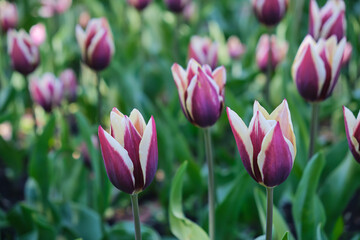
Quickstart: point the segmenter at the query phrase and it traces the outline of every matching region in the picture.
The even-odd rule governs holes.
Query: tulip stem
[[[139,214],[138,196],[138,194],[136,193],[134,194],[132,194],[131,197],[132,206],[134,222],[135,232],[135,240],[141,240],[141,228]]]
[[[310,136],[309,155],[309,160],[313,156],[315,147],[316,138],[318,126],[318,121],[319,107],[319,103],[315,103],[317,102],[313,103],[312,104],[312,108],[311,125]]]
[[[100,83],[101,79],[100,74],[99,72],[96,72],[96,81],[97,97],[97,111],[98,123],[101,124],[101,107],[102,101],[100,89]]]
[[[268,45],[269,43],[268,54],[267,69],[266,80],[265,91],[264,93],[266,102],[270,104],[270,83],[272,75],[272,52],[271,35],[271,30],[269,27],[269,35],[268,33],[269,38],[268,41],[269,39]]]
[[[266,186],[267,198],[267,207],[266,224],[266,240],[271,240],[272,238],[272,231],[273,213],[273,188],[267,187]]]
[[[209,220],[209,230],[210,240],[214,240],[215,238],[215,194],[214,173],[214,165],[212,153],[211,142],[210,128],[205,128],[204,131],[205,146],[206,156],[208,168],[208,188]]]

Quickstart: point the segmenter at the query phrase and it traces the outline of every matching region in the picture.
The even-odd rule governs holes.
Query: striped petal
[[[309,15],[309,33],[314,39],[318,39],[320,34],[321,20],[320,11],[317,2],[314,0],[310,0]]]
[[[87,56],[86,60],[88,65],[92,68],[98,71],[102,70],[108,66],[111,60],[112,56],[114,52],[114,45],[113,41],[109,35],[109,30],[107,29],[101,28],[92,39],[90,44],[87,50]]]
[[[218,86],[220,90],[220,92],[221,94],[223,89],[224,89],[226,82],[226,70],[224,66],[222,66],[217,68],[212,72],[212,74],[213,78]]]
[[[353,114],[349,109],[344,106],[343,105],[343,110],[345,126],[346,134],[348,142],[349,147],[355,159],[360,163],[360,151],[359,147],[360,133],[360,118],[356,119],[355,118]]]
[[[178,90],[179,98],[181,106],[182,109],[186,117],[188,118],[188,114],[186,109],[185,96],[188,85],[187,74],[186,72],[179,64],[175,63],[171,68],[172,74],[176,85]]]
[[[113,109],[110,114],[110,121],[111,125],[110,132],[112,137],[116,139],[123,147],[124,145],[124,139],[125,125],[125,121],[124,116],[118,109],[114,108]]]
[[[145,120],[144,119],[142,115],[137,109],[133,109],[131,113],[130,114],[129,118],[132,123],[138,132],[140,136],[143,136],[144,130],[146,126]]]

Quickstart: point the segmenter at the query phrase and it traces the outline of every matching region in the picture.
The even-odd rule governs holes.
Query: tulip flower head
[[[237,59],[241,57],[245,52],[246,48],[245,47],[241,42],[239,38],[235,36],[231,36],[228,40],[227,42],[228,52],[229,54],[232,59]]]
[[[312,102],[326,100],[332,93],[338,80],[346,43],[346,39],[344,37],[338,44],[336,37],[333,36],[326,40],[320,39],[317,43],[309,34],[301,44],[295,58],[292,68],[292,75],[300,95],[305,99]]]
[[[57,14],[61,14],[68,10],[71,6],[72,4],[72,0],[42,0],[40,1],[42,6],[39,10],[39,15],[45,18],[48,18],[53,16]]]
[[[344,0],[329,0],[320,10],[316,1],[317,0],[310,0],[309,26],[309,34],[315,39],[324,38],[326,39],[334,35],[336,36],[338,41],[339,41],[345,36],[346,32],[345,6]]]
[[[208,64],[213,70],[217,65],[218,61],[218,44],[214,42],[212,42],[210,38],[207,37],[193,36],[190,41],[188,52],[188,56],[190,60],[192,58],[195,60],[202,65]]]
[[[77,94],[77,78],[75,72],[71,69],[65,69],[61,74],[59,78],[63,85],[64,90],[64,94],[65,96],[69,102],[73,102],[76,100]]]
[[[36,46],[40,46],[46,39],[47,34],[46,33],[46,29],[44,24],[40,23],[31,27],[30,32],[30,36],[33,42]]]
[[[5,1],[1,1],[0,4],[0,22],[2,30],[2,31],[6,33],[9,29],[12,29],[16,27],[18,23],[18,16],[16,4]]]
[[[79,45],[81,49],[82,57],[83,61],[92,69],[98,71],[105,69],[109,64],[115,51],[114,47],[113,38],[110,27],[107,20],[104,18],[99,18],[95,19],[91,19],[89,22],[85,31],[82,29],[80,25],[76,25],[76,37]]]
[[[110,115],[111,127],[110,134],[105,131],[100,125],[98,131],[102,154],[104,161],[108,177],[114,186],[125,193],[132,194],[140,192],[150,185],[153,179],[157,170],[158,158],[158,152],[156,128],[154,119],[152,116],[146,126],[146,124],[143,117],[139,111],[135,109],[131,112],[130,116],[123,115],[118,109],[114,108]]]
[[[343,105],[343,110],[345,126],[346,134],[348,142],[349,147],[356,161],[360,162],[360,150],[359,146],[360,140],[360,110],[356,119],[353,113],[347,108]]]
[[[54,107],[59,106],[62,100],[63,92],[63,84],[56,78],[54,74],[50,73],[45,73],[41,78],[35,77],[31,78],[29,84],[29,88],[31,96],[34,102],[42,106],[46,112],[50,112]]]
[[[145,9],[151,2],[153,0],[127,0],[128,4],[134,7],[139,11],[141,11]]]
[[[222,66],[212,71],[209,65],[204,65],[202,66],[193,59],[192,58],[189,62],[186,70],[176,63],[171,68],[174,80],[178,89],[179,97],[182,109],[187,119],[193,124],[203,128],[211,126],[217,121],[221,114],[224,103],[224,97],[226,78],[226,69]]]
[[[343,66],[348,64],[351,58],[352,52],[352,47],[351,43],[347,42],[345,46],[342,62],[342,64]]]
[[[25,31],[21,29],[20,31],[10,30],[7,37],[8,45],[8,53],[11,59],[11,62],[13,69],[23,74],[23,75],[27,75],[35,70],[39,64],[40,60],[39,51],[38,47],[34,44],[31,38]]]
[[[276,25],[281,21],[285,14],[288,6],[288,0],[252,0],[252,4],[254,12],[256,16],[260,22],[267,26],[272,26]]]
[[[182,12],[186,5],[188,4],[189,0],[164,0],[165,3],[168,9],[173,12],[178,13]]]
[[[278,64],[284,60],[286,56],[288,49],[288,43],[283,41],[280,41],[275,35],[271,35],[270,40],[269,42],[269,35],[265,34],[263,34],[259,40],[256,50],[256,58],[257,64],[259,68],[262,72],[266,72],[267,70],[268,65],[269,49],[270,44],[269,43],[271,40],[271,59],[272,59],[271,63],[272,71],[273,69],[274,71]]]
[[[296,153],[296,142],[291,119],[289,108],[286,99],[270,114],[255,100],[253,116],[248,129],[240,117],[233,111],[227,107],[227,113],[232,131],[234,135],[242,161],[246,170],[255,181],[267,187],[274,187],[285,181],[289,175],[293,166]]]

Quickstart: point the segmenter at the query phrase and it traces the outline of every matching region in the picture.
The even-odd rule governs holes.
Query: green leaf
[[[289,228],[278,209],[277,209],[275,205],[273,207],[273,229],[274,227],[273,235],[274,239],[282,239],[284,232],[289,232]],[[258,188],[255,188],[254,193],[254,195],[261,223],[264,231],[265,231],[266,221],[266,210],[267,202],[265,194]]]
[[[194,239],[209,240],[207,233],[199,226],[195,223],[185,217],[182,207],[182,193],[183,179],[185,171],[187,167],[187,162],[184,162],[177,171],[172,182],[170,194],[169,212],[170,226],[171,231],[178,239],[183,240],[192,240]]]
[[[320,222],[319,225],[317,227],[316,239],[319,240],[327,240],[327,238],[323,231],[323,226]]]
[[[318,153],[311,158],[308,163],[305,169],[302,177],[299,184],[294,198],[292,211],[298,236],[298,239],[316,239],[317,227],[319,223],[325,223],[325,215],[323,207],[321,202],[319,198],[316,193],[317,188],[322,170],[323,170],[325,162],[323,155]]]
[[[134,226],[133,222],[124,221],[126,222],[121,222],[113,226],[107,234],[106,238],[104,239],[109,240],[115,240],[119,239],[126,240],[133,240],[134,238],[135,231],[134,230]],[[161,240],[160,236],[156,231],[149,227],[144,225],[141,225],[141,231],[142,239],[145,240]]]
[[[290,236],[289,232],[286,232],[281,239],[284,240],[290,240],[291,239]]]
[[[12,86],[10,84],[9,86],[1,90],[0,95],[0,112],[3,113],[4,113],[5,110],[10,101],[13,100],[14,96],[15,96],[15,92]]]

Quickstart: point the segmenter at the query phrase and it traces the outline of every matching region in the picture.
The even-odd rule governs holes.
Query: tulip
[[[196,4],[192,1],[189,1],[184,8],[182,12],[184,19],[189,22],[194,21],[195,21],[197,16],[198,16],[198,8]]]
[[[168,9],[173,12],[178,13],[182,12],[186,5],[188,4],[189,0],[164,0],[165,3]]]
[[[359,147],[360,139],[360,110],[356,119],[353,113],[347,108],[343,105],[343,110],[345,126],[346,133],[349,147],[356,161],[360,162],[360,151]]]
[[[40,60],[38,47],[35,45],[29,35],[23,30],[17,31],[11,29],[8,33],[8,53],[11,59],[12,68],[24,75],[27,75],[35,70],[39,64]]]
[[[342,60],[342,65],[344,65],[348,64],[348,63],[350,60],[352,53],[352,47],[351,43],[347,42],[345,46],[344,52]]]
[[[139,11],[141,11],[147,7],[151,2],[153,0],[127,0],[128,4],[134,7]]]
[[[277,66],[277,65],[285,59],[288,49],[288,44],[289,43],[280,41],[276,36],[272,35],[271,36],[271,68],[272,72]],[[270,44],[269,43],[269,35],[265,34],[263,34],[259,40],[256,50],[256,58],[257,64],[260,70],[264,72],[267,72],[268,62],[269,48]]]
[[[193,58],[195,60],[202,65],[206,65],[205,64],[209,65],[213,69],[217,66],[218,58],[218,47],[217,43],[212,42],[208,37],[193,36],[190,41],[188,53],[189,59]]]
[[[201,66],[196,60],[192,59],[189,62],[186,70],[176,63],[171,68],[174,80],[178,89],[179,97],[182,109],[187,119],[193,124],[203,128],[211,126],[217,121],[221,114],[224,103],[224,95],[226,79],[226,71],[223,66],[219,67],[213,71],[211,70],[210,66],[206,65]]]
[[[327,98],[332,94],[338,80],[346,43],[346,39],[344,37],[338,44],[336,37],[333,36],[326,40],[320,39],[317,43],[309,34],[301,44],[295,58],[292,68],[292,75],[301,96],[307,100],[312,102],[325,100]]]
[[[33,42],[36,46],[40,46],[46,39],[46,29],[44,24],[40,23],[31,27],[30,32],[30,36]]]
[[[110,27],[107,20],[104,18],[99,18],[95,19],[90,19],[85,32],[80,25],[76,25],[76,37],[79,45],[81,49],[82,57],[83,61],[91,68],[97,71],[103,70],[108,66],[115,51],[114,47],[113,38]]]
[[[245,52],[246,48],[245,47],[241,42],[239,38],[235,36],[231,36],[228,40],[227,42],[228,52],[229,54],[232,59],[237,59],[241,57]]]
[[[91,19],[91,18],[90,14],[86,11],[83,11],[80,15],[78,19],[78,23],[82,28],[86,28],[86,27]]]
[[[66,98],[67,98],[69,102],[73,102],[76,100],[77,94],[77,78],[75,72],[71,69],[66,69],[61,73],[59,78],[63,85],[64,89],[64,94]]]
[[[12,29],[16,27],[18,23],[18,16],[16,4],[5,1],[1,1],[0,4],[0,21],[1,27],[3,32],[7,32],[10,29]]]
[[[46,18],[51,17],[57,14],[61,14],[68,10],[70,7],[72,3],[72,0],[41,0],[42,7],[41,7],[39,11],[39,15]]]
[[[29,88],[30,92],[33,101],[42,106],[46,112],[50,112],[54,107],[59,106],[62,100],[63,92],[63,84],[56,78],[54,74],[50,73],[45,73],[41,78],[35,77],[30,78]]]
[[[288,6],[288,0],[252,0],[252,4],[254,12],[259,21],[264,24],[268,26],[272,26],[276,25],[281,21],[285,14]]]
[[[345,4],[343,0],[329,0],[320,10],[316,1],[317,0],[310,0],[309,19],[309,34],[315,39],[324,38],[326,39],[334,35],[336,36],[339,42],[345,35],[346,31]]]

